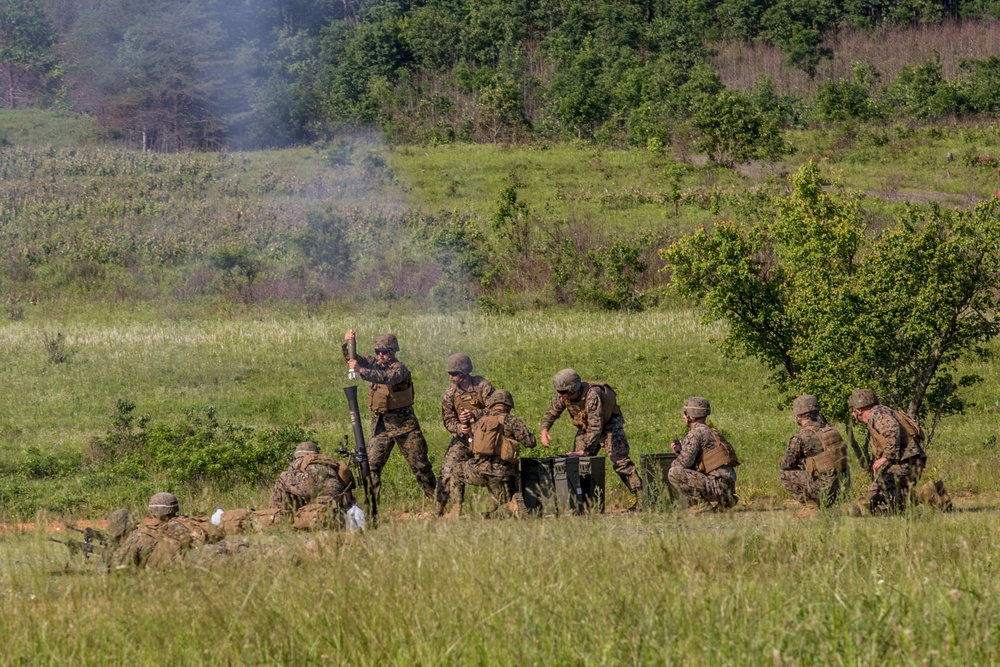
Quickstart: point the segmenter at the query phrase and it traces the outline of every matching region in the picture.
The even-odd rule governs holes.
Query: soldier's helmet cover
[[[701,418],[706,417],[711,414],[711,408],[708,399],[696,396],[686,399],[683,406],[683,411],[692,418]]]
[[[487,401],[486,407],[491,407],[495,405],[502,404],[507,406],[513,410],[514,402],[511,393],[506,390],[501,389],[493,392]]]
[[[558,392],[569,393],[573,393],[579,390],[582,384],[582,379],[578,372],[571,368],[567,368],[559,371],[555,374],[553,382],[554,389]]]
[[[862,409],[877,404],[878,400],[874,391],[870,389],[857,389],[849,396],[848,404],[851,409]]]
[[[125,509],[119,509],[110,513],[108,519],[108,532],[110,536],[114,541],[119,542],[129,533],[138,526],[138,522],[132,513]]]
[[[461,373],[465,375],[471,374],[473,369],[472,361],[468,355],[461,353],[457,353],[448,357],[445,363],[445,371],[449,373]]]
[[[820,405],[817,397],[812,395],[799,395],[793,402],[793,411],[796,416],[817,412],[820,410]]]
[[[155,516],[166,516],[172,514],[176,514],[179,510],[179,501],[173,493],[162,492],[153,495],[150,499],[148,505],[148,509],[151,514]]]
[[[296,455],[310,453],[319,453],[319,449],[315,442],[307,441],[301,443],[296,446],[295,453]]]
[[[400,350],[397,337],[391,333],[383,333],[376,336],[374,346],[376,350],[390,350],[393,352],[397,352]]]

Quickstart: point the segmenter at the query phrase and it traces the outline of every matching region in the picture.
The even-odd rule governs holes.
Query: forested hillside
[[[685,144],[722,121],[743,127],[755,141],[749,157],[766,157],[782,147],[774,140],[777,129],[856,119],[928,118],[993,113],[1000,105],[1000,58],[993,40],[1000,2],[995,0],[479,0],[4,0],[0,4],[0,105],[10,108],[41,106],[93,115],[105,138],[156,150],[287,145],[324,138],[344,127],[377,126],[394,142],[505,141],[579,138],[611,145]],[[932,26],[941,46],[926,50],[907,48]],[[963,37],[971,25],[979,27],[980,40]]]

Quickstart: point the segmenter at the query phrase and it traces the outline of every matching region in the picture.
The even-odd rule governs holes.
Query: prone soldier
[[[368,446],[368,456],[376,494],[381,490],[380,473],[386,463],[394,445],[398,446],[427,498],[431,500],[435,498],[436,483],[431,464],[428,458],[428,447],[413,409],[414,391],[410,372],[395,356],[399,349],[397,337],[390,333],[378,334],[375,340],[375,357],[358,355],[357,359],[349,359],[346,342],[343,347],[344,357],[350,369],[358,373],[362,379],[369,382],[369,405],[372,415],[372,439]],[[348,330],[344,340],[353,340],[356,336],[354,330]]]
[[[149,499],[148,510],[154,521],[149,524],[139,523],[138,527],[126,536],[111,558],[111,565],[116,568],[161,569],[182,560],[193,549],[221,539],[221,535],[209,521],[203,519],[179,516],[179,502],[172,493],[156,493]]]
[[[452,436],[444,457],[444,461],[437,482],[437,492],[438,514],[443,514],[449,500],[450,478],[454,469],[472,456],[470,448],[473,423],[483,415],[487,401],[494,390],[493,386],[481,376],[472,375],[473,367],[471,359],[466,354],[458,353],[450,356],[445,363],[445,369],[449,376],[450,386],[444,393],[442,400],[442,414],[444,426]]]
[[[733,448],[719,431],[707,425],[706,420],[711,413],[709,400],[701,397],[691,397],[685,401],[682,411],[684,421],[689,430],[682,442],[673,441],[672,446],[677,456],[668,470],[668,479],[685,497],[699,505],[698,510],[711,512],[731,508],[737,504],[738,498],[735,493],[736,477],[735,468],[739,463]]]
[[[541,425],[541,438],[543,446],[548,447],[551,441],[549,430],[564,410],[568,410],[573,423],[577,428],[572,455],[594,456],[603,448],[608,454],[614,469],[626,487],[636,498],[630,510],[640,510],[642,501],[642,482],[634,464],[629,457],[630,451],[628,440],[624,430],[624,419],[613,389],[606,384],[595,382],[583,382],[579,374],[574,369],[562,369],[554,377],[553,386],[557,393],[543,417]]]
[[[505,503],[515,516],[520,516],[523,511],[523,500],[517,490],[518,457],[520,447],[535,447],[536,440],[523,421],[510,413],[514,406],[512,395],[507,390],[495,390],[488,399],[485,413],[476,421],[471,430],[472,442],[470,448],[472,456],[455,467],[450,478],[450,493],[454,506],[449,516],[459,516],[463,502],[465,485],[484,486],[488,489],[493,503],[493,508],[487,515],[494,515]]]
[[[780,460],[780,480],[785,489],[801,503],[812,503],[823,506],[830,506],[836,502],[840,493],[850,486],[850,478],[846,445],[837,430],[824,420],[817,397],[810,395],[800,395],[793,401],[793,411],[800,428],[799,432],[790,438],[785,455]]]

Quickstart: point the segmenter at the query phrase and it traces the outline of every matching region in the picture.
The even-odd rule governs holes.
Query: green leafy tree
[[[31,97],[30,92],[23,89],[24,84],[30,82],[40,87],[40,82],[55,66],[53,47],[57,37],[45,14],[42,4],[37,0],[0,0],[0,71],[5,82],[7,107],[15,109],[21,97]]]
[[[704,308],[707,321],[724,320],[730,325],[721,347],[727,355],[758,358],[773,371],[771,379],[781,391],[817,394],[830,414],[846,419],[846,398],[855,387],[876,388],[885,403],[907,410],[912,417],[937,419],[965,408],[959,390],[978,381],[974,376],[956,376],[958,360],[970,355],[988,357],[987,345],[997,334],[997,295],[1000,288],[1000,204],[993,200],[979,204],[973,211],[954,211],[934,207],[924,212],[910,211],[898,224],[870,237],[857,196],[828,193],[817,167],[810,162],[793,178],[793,191],[751,221],[720,221],[676,242],[661,253],[672,276],[672,287]]]
[[[755,159],[773,160],[786,151],[779,123],[774,115],[765,114],[750,101],[748,97],[737,91],[724,91],[701,104],[693,120],[694,124],[701,134],[700,148],[706,153],[711,161],[729,167]]]

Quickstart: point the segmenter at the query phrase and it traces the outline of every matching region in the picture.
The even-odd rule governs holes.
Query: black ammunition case
[[[542,511],[545,515],[562,514],[579,514],[587,512],[603,512],[606,492],[606,459],[602,456],[587,457],[521,458],[521,487],[525,505],[529,511]]]

